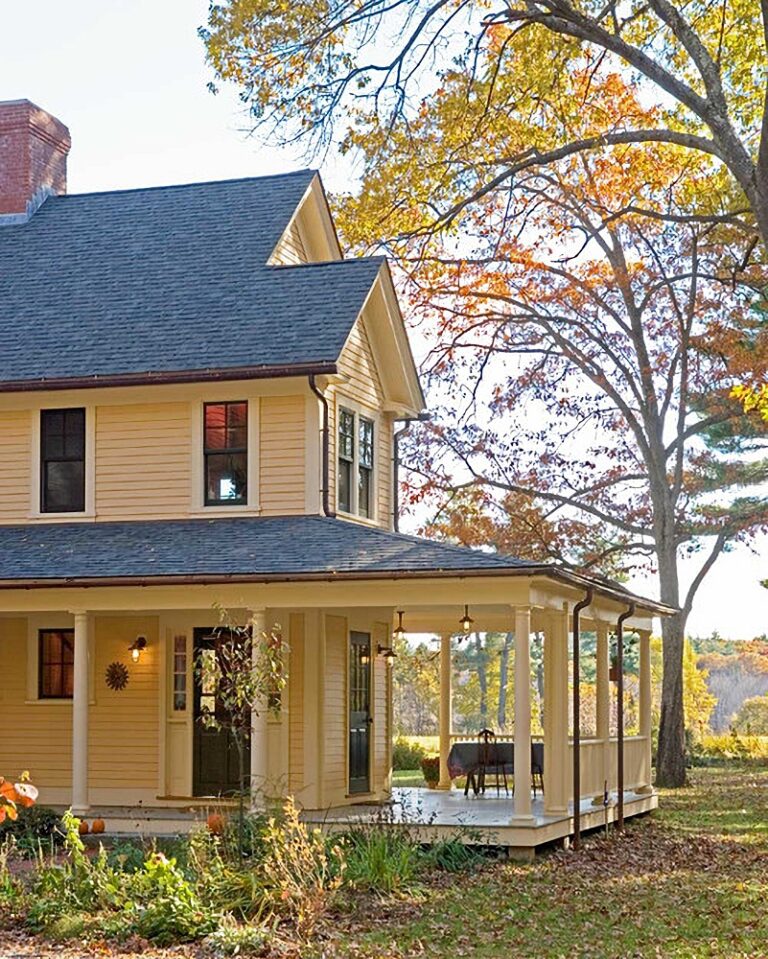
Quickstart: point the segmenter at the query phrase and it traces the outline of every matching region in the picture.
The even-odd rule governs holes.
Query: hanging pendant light
[[[397,610],[398,620],[398,624],[393,633],[393,638],[396,642],[404,640],[406,633],[403,624],[403,620],[404,610]]]
[[[465,604],[464,609],[464,613],[460,621],[461,628],[464,633],[469,633],[471,629],[474,624],[474,620],[470,617],[468,608],[468,604]]]

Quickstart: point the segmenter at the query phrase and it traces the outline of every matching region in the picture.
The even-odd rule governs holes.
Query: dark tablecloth
[[[455,742],[451,748],[448,758],[448,767],[451,778],[455,778],[468,775],[479,768],[481,744],[477,741]],[[509,741],[497,743],[488,747],[491,765],[503,765],[505,773],[514,774],[514,743]],[[543,773],[543,743],[535,742],[531,744],[532,772]]]

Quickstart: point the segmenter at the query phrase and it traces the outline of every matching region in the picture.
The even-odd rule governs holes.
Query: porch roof
[[[0,588],[8,589],[52,586],[157,585],[176,583],[216,583],[386,579],[457,576],[544,576],[576,586],[593,587],[598,593],[628,602],[635,600],[644,610],[665,615],[675,610],[652,600],[636,597],[619,584],[606,579],[580,574],[559,566],[528,561],[505,555],[438,542],[336,518],[305,515],[294,516],[115,522],[82,522],[27,525],[0,525]]]

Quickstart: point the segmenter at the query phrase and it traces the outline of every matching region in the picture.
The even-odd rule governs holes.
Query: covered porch
[[[652,809],[650,634],[653,616],[674,612],[611,583],[557,568],[437,543],[327,518],[290,519],[149,524],[141,536],[134,535],[135,524],[109,524],[111,556],[88,551],[92,527],[58,528],[63,548],[51,558],[57,575],[31,577],[19,560],[17,575],[0,580],[0,720],[19,733],[4,738],[0,752],[3,769],[30,768],[45,803],[69,805],[88,818],[110,809],[117,825],[142,821],[144,831],[167,831],[169,823],[193,823],[217,802],[216,789],[202,788],[195,775],[196,737],[193,672],[196,633],[217,623],[217,609],[246,612],[257,630],[280,624],[288,640],[288,684],[277,714],[254,716],[250,744],[250,784],[254,806],[293,795],[309,820],[338,828],[362,809],[387,815],[413,796],[392,790],[392,635],[402,617],[404,631],[440,636],[440,790],[423,794],[424,828],[453,829],[457,817],[473,818],[515,846],[530,847],[588,828],[605,813],[604,794],[610,793],[609,815],[618,819]],[[448,759],[456,734],[453,728],[450,649],[466,612],[477,632],[504,631],[514,635],[514,724],[511,737],[516,789],[513,795],[465,797],[451,788]],[[72,696],[55,701],[39,696],[36,651],[42,630],[72,633]],[[610,633],[615,632],[619,661],[628,630],[639,638],[638,729],[628,738],[623,727],[623,670],[610,682]],[[543,798],[531,795],[531,636],[539,636],[543,651]],[[579,716],[581,636],[586,630],[596,636],[594,727],[587,738],[572,717]],[[128,687],[116,691],[106,683],[108,666],[127,661]],[[135,663],[128,662],[128,651],[140,636],[146,640]],[[27,533],[16,554],[35,546]],[[223,541],[211,544],[214,528]],[[619,725],[611,730],[612,710]]]

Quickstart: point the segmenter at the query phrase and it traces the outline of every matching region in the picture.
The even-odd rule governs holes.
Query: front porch
[[[411,837],[426,844],[455,838],[470,845],[506,848],[512,856],[532,857],[536,847],[571,838],[574,828],[571,802],[567,813],[548,813],[543,796],[530,797],[530,822],[522,826],[516,813],[514,797],[496,794],[495,786],[484,795],[464,797],[463,790],[444,791],[415,787],[394,787],[390,804],[382,805],[361,804],[319,812],[305,812],[303,817],[306,822],[317,824],[326,832],[336,833],[352,827],[374,825],[379,828],[408,831]],[[580,804],[581,828],[585,830],[597,829],[617,819],[617,795],[612,793],[607,806],[583,798]],[[628,789],[624,793],[624,815],[628,817],[647,813],[657,808],[658,801],[656,793],[638,793]]]

